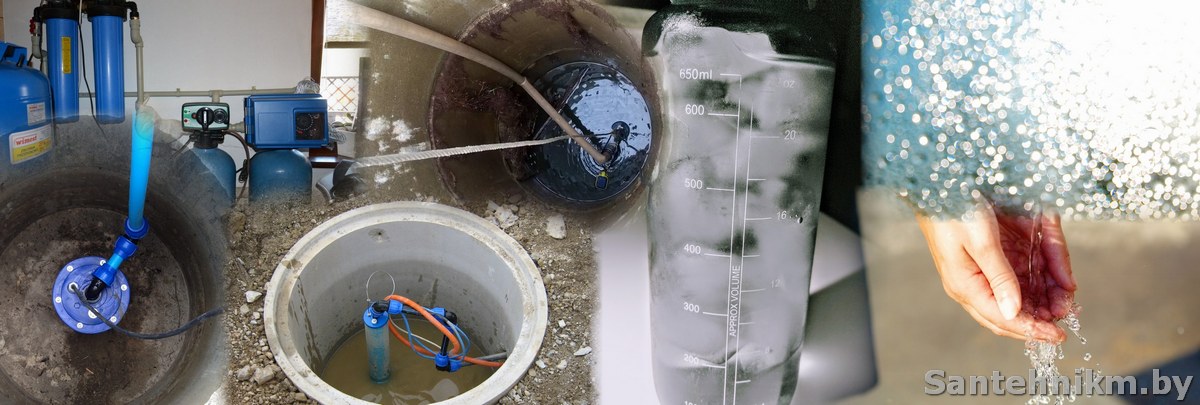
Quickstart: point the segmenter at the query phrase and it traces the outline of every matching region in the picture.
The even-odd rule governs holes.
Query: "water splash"
[[[1066,402],[1076,402],[1078,387],[1058,385],[1054,382],[1064,379],[1070,380],[1059,371],[1057,360],[1065,360],[1065,354],[1062,343],[1053,343],[1027,338],[1024,353],[1030,360],[1035,379],[1031,384],[1042,384],[1046,387],[1043,391],[1035,389],[1032,396],[1026,403],[1027,405],[1048,404],[1052,402],[1056,405],[1061,405]],[[1081,308],[1077,303],[1072,303],[1071,308],[1066,316],[1059,322],[1076,337],[1081,344],[1086,344],[1087,340],[1080,332],[1080,324],[1078,314]],[[1085,353],[1083,357],[1084,361],[1090,361],[1092,357],[1091,353]],[[1095,376],[1101,375],[1099,370],[1093,370]],[[1082,374],[1082,369],[1076,369],[1076,374]]]
[[[1199,53],[1173,51],[1188,48],[1191,38],[1173,31],[1188,24],[1193,15],[1176,11],[1189,3],[1175,0],[1147,5],[1097,0],[1028,1],[922,0],[894,1],[870,0],[864,4],[864,136],[867,184],[893,188],[927,215],[959,214],[984,197],[1002,207],[1018,207],[1031,202],[1052,203],[1065,218],[1119,219],[1200,218],[1200,118],[1194,107],[1200,100]],[[1099,24],[1095,21],[1118,21],[1122,24]]]

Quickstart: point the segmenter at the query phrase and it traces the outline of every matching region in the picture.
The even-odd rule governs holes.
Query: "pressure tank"
[[[0,171],[7,171],[18,165],[25,169],[35,162],[42,161],[53,145],[53,127],[50,123],[50,86],[46,77],[28,65],[27,49],[0,41],[0,139]]]
[[[217,180],[229,201],[232,202],[236,197],[236,166],[234,161],[230,155],[224,151],[216,147],[208,148],[202,148],[198,147],[193,149],[193,152],[200,157],[201,162],[209,169]]]
[[[312,169],[307,157],[299,151],[294,149],[258,150],[250,160],[249,168],[250,198],[251,202],[284,200],[300,202],[307,202],[311,200],[312,180]]]

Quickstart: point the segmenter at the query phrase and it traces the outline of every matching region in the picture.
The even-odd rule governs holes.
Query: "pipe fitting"
[[[369,305],[367,309],[364,312],[363,317],[364,325],[368,328],[373,329],[377,329],[386,327],[388,323],[388,312],[384,311],[378,311],[375,305]]]
[[[139,46],[143,45],[143,38],[141,34],[140,27],[140,19],[136,16],[132,16],[129,22],[130,28],[130,37],[131,41],[134,45]]]
[[[93,273],[93,277],[101,282],[105,285],[100,287],[102,289],[112,283],[113,279],[121,264],[127,259],[135,254],[138,248],[137,243],[125,236],[119,236],[113,253],[108,260],[103,262],[99,268]],[[93,291],[88,291],[89,299],[93,299],[92,295]],[[93,287],[97,283],[92,283]]]
[[[149,228],[148,222],[143,219],[142,222],[142,226],[139,228],[133,228],[131,221],[127,219],[124,225],[124,232],[127,237],[135,241],[139,240],[143,238],[148,234]]]

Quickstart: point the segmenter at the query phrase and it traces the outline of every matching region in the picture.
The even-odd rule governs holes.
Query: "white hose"
[[[361,158],[356,161],[358,167],[370,167],[392,165],[414,161],[446,157],[497,150],[544,145],[563,140],[570,139],[569,135],[561,136],[547,139],[478,145],[413,152],[409,152],[394,154]]]
[[[459,41],[403,19],[363,6],[348,1],[345,5],[349,13],[347,19],[361,25],[422,43],[457,55],[489,68],[507,77],[517,83],[549,116],[562,130],[598,163],[602,165],[609,159],[569,124],[537,90],[525,77],[499,60],[481,51]]]

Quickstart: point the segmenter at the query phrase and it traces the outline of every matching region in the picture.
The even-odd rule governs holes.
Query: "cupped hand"
[[[1059,216],[1050,213],[1037,217],[1002,214],[990,206],[983,206],[964,219],[934,219],[918,214],[918,221],[924,234],[947,294],[961,305],[980,324],[998,335],[1024,340],[1030,339],[1058,342],[1065,338],[1065,332],[1055,324],[1055,320],[1067,316],[1077,285],[1072,273],[1067,247]],[[1040,221],[1041,240],[1035,235]]]

